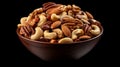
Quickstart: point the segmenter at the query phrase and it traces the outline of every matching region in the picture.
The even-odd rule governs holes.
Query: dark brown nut
[[[47,10],[46,13],[50,15],[54,13],[55,14],[59,14],[64,11],[61,10],[61,5],[58,6]]]
[[[51,38],[50,43],[57,43],[57,40],[53,39],[52,40]]]
[[[41,6],[43,6],[43,10],[45,11],[51,8],[56,6],[56,3],[52,2],[49,2],[45,3]]]
[[[101,27],[101,23],[98,21],[94,19],[90,19],[88,20],[91,24],[92,25],[93,24],[98,26]]]
[[[89,26],[88,24],[84,24],[82,29],[83,29],[85,33],[85,35],[88,30]]]
[[[72,34],[69,28],[65,25],[61,25],[61,28],[65,36],[70,37],[71,37],[71,33]]]
[[[34,29],[29,25],[25,25],[27,26],[22,26],[20,29],[20,34],[23,35],[23,36],[28,38],[29,36],[35,33]]]
[[[47,25],[42,25],[41,29],[42,28],[44,30],[49,30],[50,28],[50,26],[46,24]]]

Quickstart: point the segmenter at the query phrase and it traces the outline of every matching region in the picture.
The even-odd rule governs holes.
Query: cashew
[[[43,34],[43,30],[39,27],[36,27],[35,30],[35,34],[31,35],[31,37],[29,37],[33,40],[36,40],[40,38]]]
[[[17,25],[18,28],[22,27],[20,26],[25,26],[26,25],[27,17],[22,17],[20,20],[20,24]]]
[[[21,24],[25,24],[27,20],[27,17],[22,17],[20,20],[20,22]]]
[[[58,37],[61,38],[63,37],[63,33],[61,29],[57,28],[52,30],[57,33]]]
[[[89,31],[94,35],[97,35],[101,33],[99,32],[101,32],[99,27],[96,25],[92,25],[91,28],[92,26],[92,30]]]
[[[18,24],[17,27],[19,28],[26,25],[22,24]]]
[[[71,10],[69,10],[68,13],[68,15],[74,17],[74,12]]]
[[[84,33],[83,29],[76,29],[72,31],[72,39],[77,39],[77,37],[84,34]]]
[[[38,26],[40,27],[46,22],[47,18],[43,15],[45,14],[40,14],[39,16],[40,20],[37,25]]]
[[[61,39],[57,42],[60,43],[73,43],[73,40],[71,38],[67,37]]]
[[[86,14],[87,13],[85,13],[81,11],[77,14],[76,13],[77,18],[82,19],[88,20],[88,18]]]
[[[51,15],[51,19],[52,21],[56,21],[60,19],[62,16],[67,15],[67,12],[63,11],[65,12],[63,12],[59,15],[58,15],[54,13]]]
[[[49,39],[53,39],[57,37],[57,33],[55,32],[49,32],[49,30],[45,30],[44,33],[44,38]]]
[[[55,14],[54,12],[51,16],[51,20],[54,21],[56,21],[60,19],[60,16]]]
[[[61,16],[67,15],[67,11],[66,13],[65,11],[61,13]]]

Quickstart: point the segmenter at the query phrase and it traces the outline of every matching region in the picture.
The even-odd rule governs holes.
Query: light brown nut
[[[43,12],[43,8],[39,8],[35,9],[32,13],[34,13],[34,15],[35,15],[39,14]]]
[[[79,40],[83,40],[90,39],[92,37],[87,35],[83,35],[79,37]]]
[[[71,26],[75,26],[75,23],[65,23],[62,25]]]
[[[29,37],[33,40],[37,40],[43,35],[43,31],[40,27],[36,27],[35,30],[35,34],[31,35],[31,37]]]
[[[71,39],[72,38],[66,37],[61,39],[57,42],[63,44],[69,43],[73,43],[73,40]]]
[[[81,11],[81,8],[75,5],[72,5],[72,8],[73,12],[77,13]]]
[[[39,22],[39,18],[36,14],[35,18],[31,19],[31,21],[27,22],[29,25],[34,26]]]
[[[99,26],[95,25],[91,25],[92,29],[90,30],[91,34],[96,35],[100,34],[101,30],[100,30]]]
[[[60,19],[60,16],[53,13],[51,16],[51,20],[54,21],[56,21]]]
[[[83,29],[76,29],[72,31],[72,38],[73,40],[78,38],[80,36],[84,34],[84,33]]]
[[[74,17],[74,12],[71,10],[69,10],[68,13],[68,15]]]
[[[59,19],[64,23],[74,23],[75,21],[75,20],[72,16],[66,15],[63,16]]]
[[[49,30],[45,30],[44,33],[44,38],[47,39],[53,39],[57,38],[57,33],[55,32],[49,32]]]
[[[54,21],[52,25],[51,23],[51,27],[52,29],[56,28],[61,25],[61,21],[55,21],[55,23]]]
[[[61,28],[65,36],[70,37],[71,37],[71,33],[70,29],[66,26],[65,25],[61,25]]]
[[[44,25],[47,20],[47,18],[43,15],[45,14],[42,14],[38,15],[40,19],[37,25],[37,26],[42,27],[40,26]]]
[[[52,32],[56,32],[58,37],[58,38],[62,38],[63,37],[63,33],[61,29],[57,28],[52,30],[54,31]]]
[[[91,13],[86,11],[85,14],[86,12],[86,14],[89,19],[93,19],[94,18],[92,14]]]

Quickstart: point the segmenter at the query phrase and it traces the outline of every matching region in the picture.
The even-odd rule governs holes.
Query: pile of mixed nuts
[[[68,43],[77,42],[89,39],[94,37],[100,34],[101,33],[101,29],[100,27],[101,25],[99,21],[95,20],[93,16],[89,12],[81,10],[81,8],[80,7],[73,4],[74,5],[69,5],[57,4],[53,2],[48,2],[41,5],[43,6],[34,10],[26,17],[22,17],[20,20],[20,24],[17,25],[19,30],[19,34],[25,37],[30,39],[44,42],[57,43]]]

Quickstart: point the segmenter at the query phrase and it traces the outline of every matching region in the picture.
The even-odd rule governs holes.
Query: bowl
[[[91,51],[98,42],[100,40],[101,36],[103,33],[103,27],[101,27],[101,33],[97,36],[90,39],[84,41],[76,42],[68,44],[55,44],[44,42],[37,41],[31,40],[22,36],[18,33],[18,29],[17,28],[16,32],[18,36],[18,37],[24,46],[32,53],[36,56],[45,61],[51,61],[66,60],[75,60],[79,59],[83,56],[87,54],[87,53]]]

